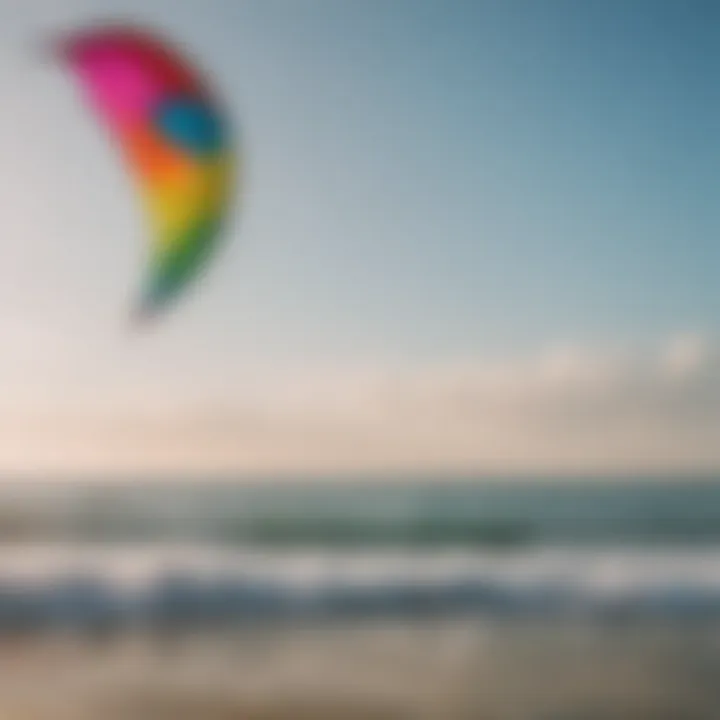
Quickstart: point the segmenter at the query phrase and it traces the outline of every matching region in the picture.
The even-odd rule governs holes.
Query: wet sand
[[[4,720],[151,720],[159,719],[334,720],[416,719],[451,720],[716,720],[720,715],[720,629],[712,627],[640,628],[602,628],[517,622],[455,621],[335,627],[280,627],[187,638],[182,646],[161,648],[140,637],[125,638],[101,651],[65,639],[4,642],[0,651],[0,717]]]
[[[717,720],[720,714],[720,628],[600,628],[520,622],[493,623],[465,621],[332,627],[288,627],[238,631],[188,638],[180,646],[160,648],[141,637],[125,638],[101,651],[67,639],[42,639],[4,642],[0,651],[0,718],[6,720],[153,720],[157,719],[330,720],[421,719],[457,720]]]

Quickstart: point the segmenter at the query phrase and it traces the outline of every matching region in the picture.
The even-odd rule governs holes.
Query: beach
[[[325,720],[717,720],[720,697],[720,549],[717,484],[673,484],[497,485],[357,485],[331,489],[316,485],[260,489],[236,484],[92,490],[69,486],[23,496],[6,488],[5,508],[25,530],[8,530],[0,550],[0,720],[152,720],[161,719]]]
[[[66,720],[172,718],[315,719],[356,718],[363,720],[405,718],[456,720],[715,720],[720,697],[717,679],[720,668],[720,627],[616,626],[521,621],[503,622],[445,620],[416,622],[269,627],[213,635],[200,633],[171,648],[154,645],[148,638],[126,637],[109,647],[94,649],[67,638],[3,647],[0,689],[0,717]]]

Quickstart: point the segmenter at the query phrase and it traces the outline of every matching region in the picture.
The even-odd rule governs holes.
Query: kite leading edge
[[[165,309],[200,273],[215,249],[230,210],[236,165],[236,159],[229,124],[208,84],[190,61],[158,37],[143,30],[122,26],[95,27],[66,35],[53,46],[56,53],[78,78],[88,100],[118,142],[137,184],[150,221],[150,243],[145,280],[135,313],[136,319],[149,319]]]

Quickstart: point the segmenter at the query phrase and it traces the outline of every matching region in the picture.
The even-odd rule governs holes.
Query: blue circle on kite
[[[223,134],[221,122],[217,114],[205,104],[192,99],[182,98],[175,98],[162,104],[156,116],[156,124],[166,138],[179,145],[186,150],[201,156],[215,153],[221,150],[223,145]]]

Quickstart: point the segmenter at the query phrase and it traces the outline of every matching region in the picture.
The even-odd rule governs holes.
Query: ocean
[[[16,618],[19,604],[39,622],[44,612],[79,617],[113,613],[119,617],[178,612],[188,621],[233,616],[333,617],[426,616],[469,614],[582,616],[693,621],[720,618],[720,478],[578,478],[558,480],[545,478],[354,480],[162,481],[6,484],[0,496],[0,586],[14,589],[0,595],[0,617]],[[31,595],[16,592],[32,585]]]
[[[398,719],[439,720],[716,720],[720,699],[720,478],[575,478],[280,480],[176,481],[5,483],[0,497],[0,716],[51,720],[154,718]]]
[[[327,547],[415,547],[516,548],[529,545],[646,546],[708,546],[720,542],[720,476],[703,478],[631,477],[553,479],[543,478],[380,480],[376,479],[298,480],[267,478],[255,481],[159,481],[155,480],[33,483],[5,483],[0,489],[0,539],[12,540],[22,536],[69,538],[90,542],[142,538],[148,540],[187,539],[223,545],[281,546],[316,545]]]

